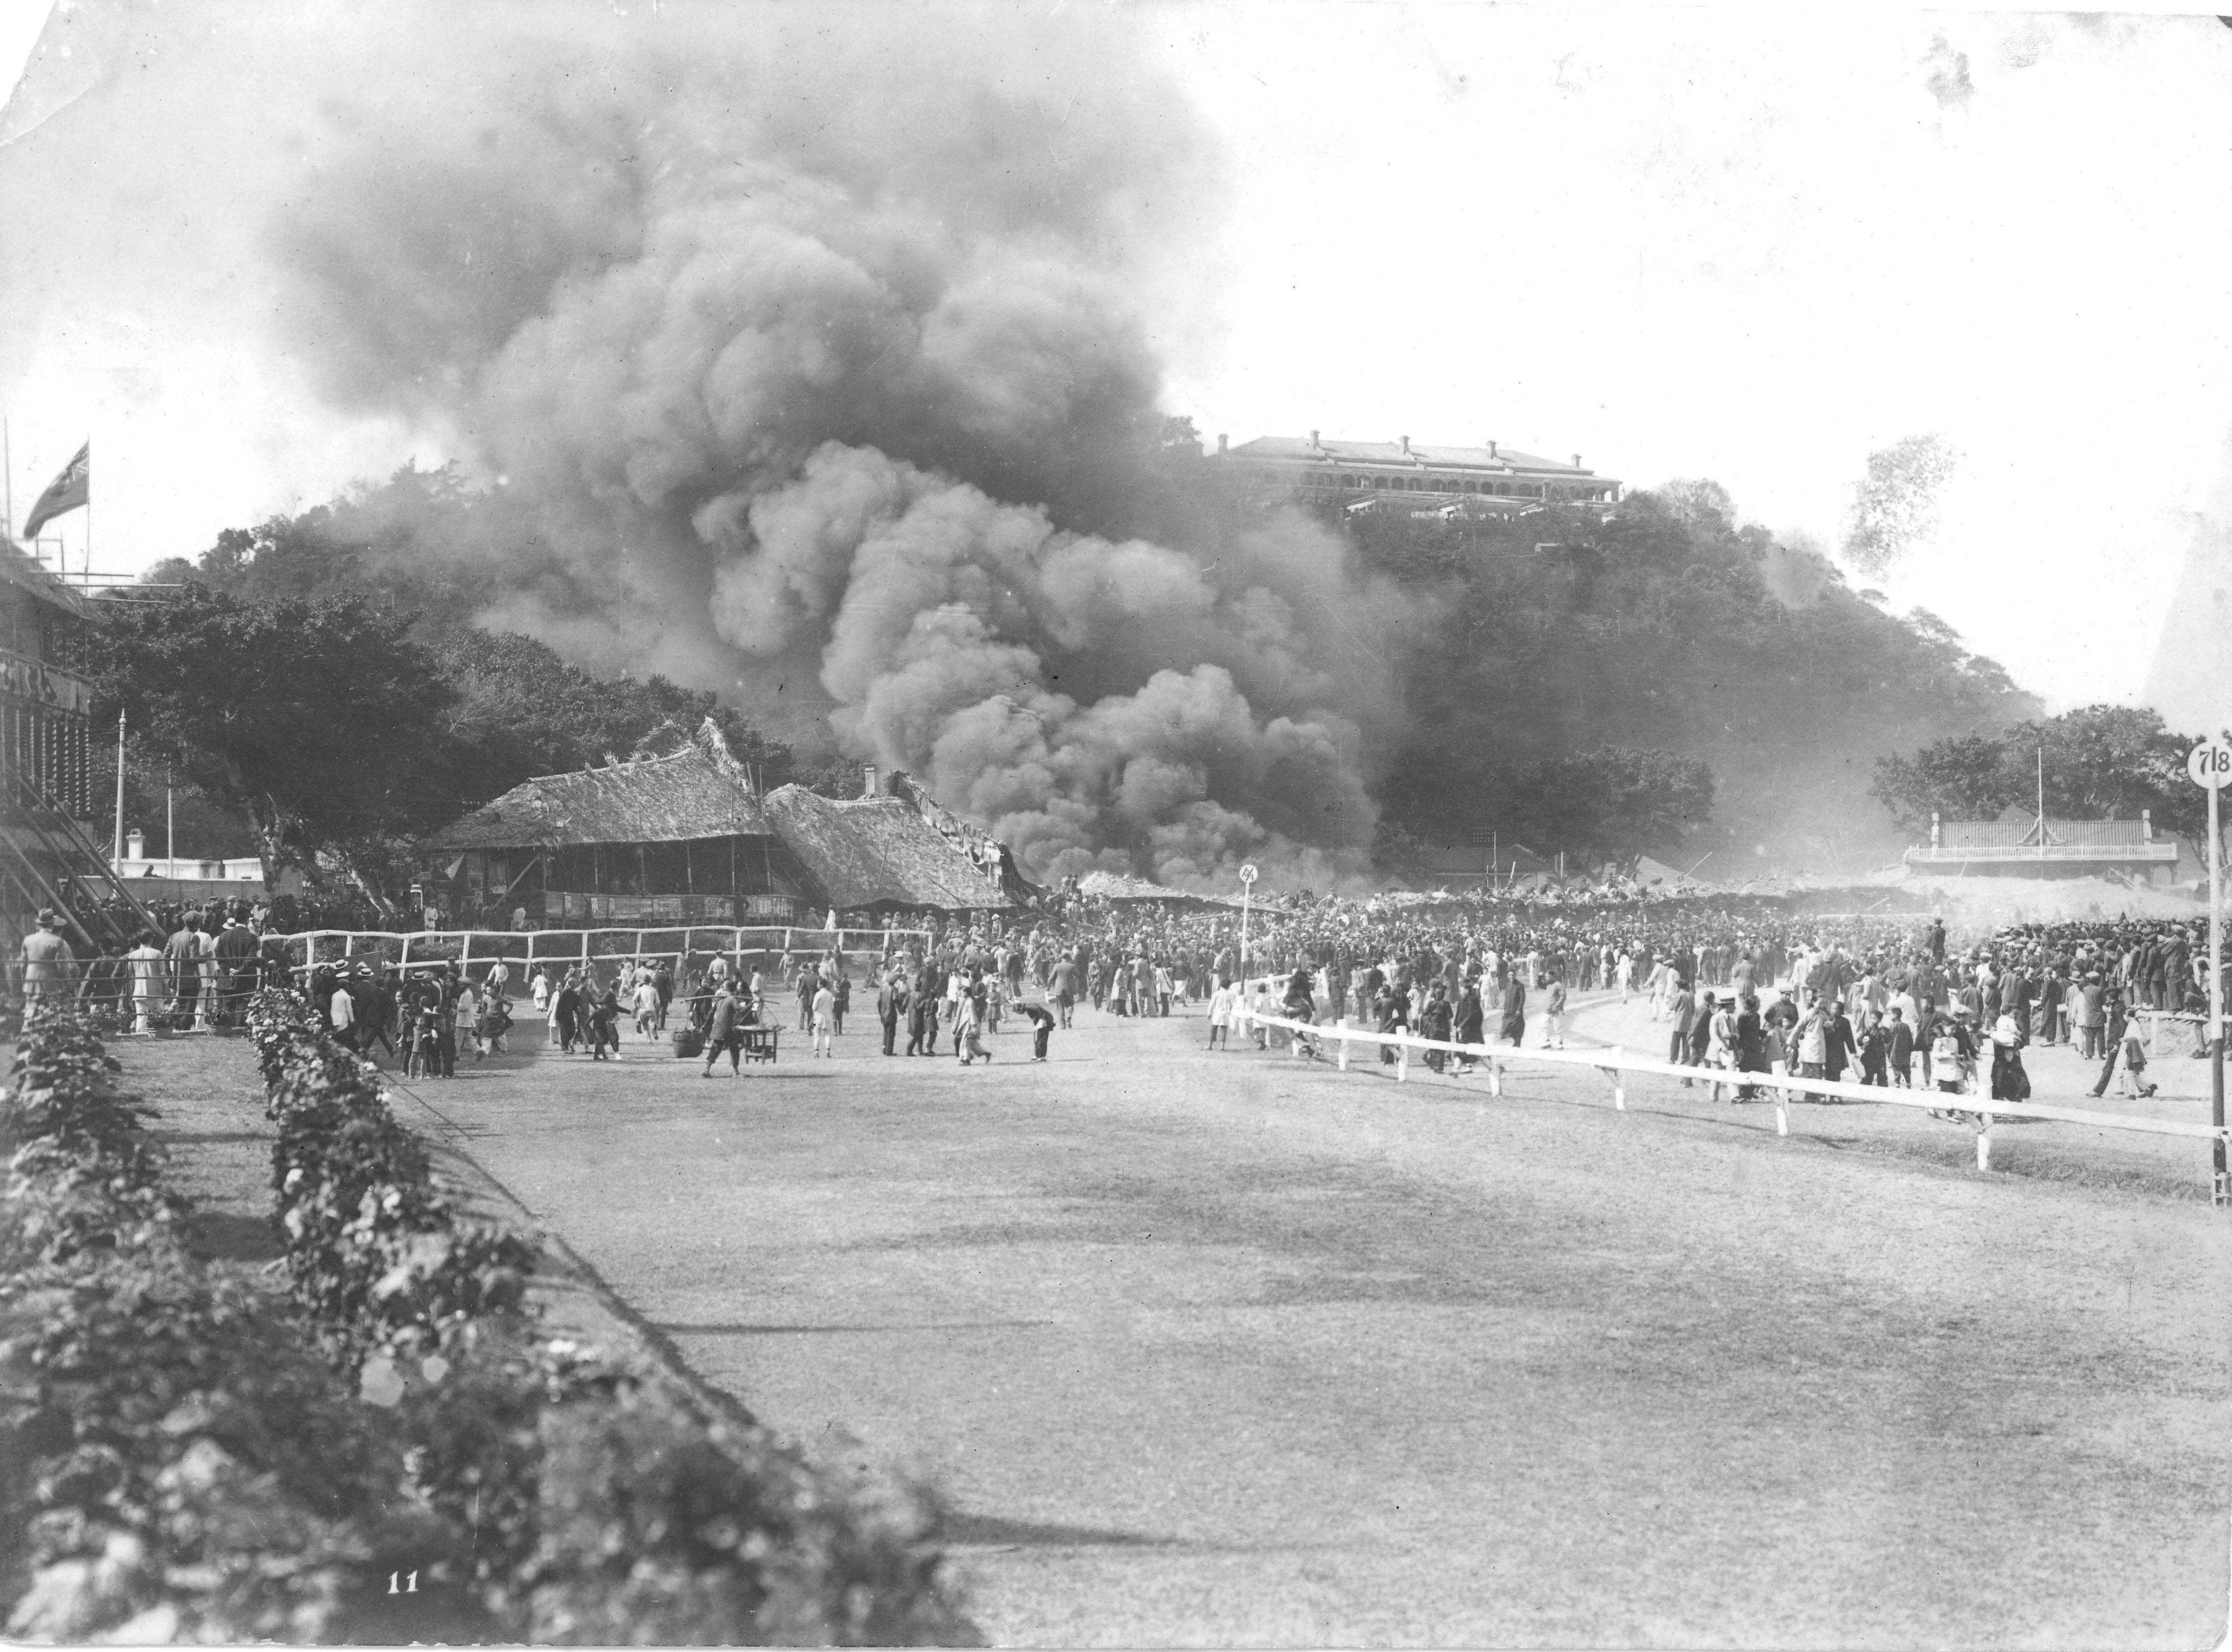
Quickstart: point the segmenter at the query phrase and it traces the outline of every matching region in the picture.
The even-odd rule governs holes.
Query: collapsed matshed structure
[[[1035,895],[1003,844],[945,810],[901,772],[879,789],[872,768],[861,798],[835,800],[790,784],[762,796],[710,720],[672,754],[529,780],[436,834],[423,846],[464,897],[520,910],[545,928],[625,923],[789,923],[810,910],[865,914],[1015,910]]]

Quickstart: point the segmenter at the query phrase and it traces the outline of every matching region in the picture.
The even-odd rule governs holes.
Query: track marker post
[[[1619,1063],[1624,1055],[1624,1048],[1614,1046],[1604,1053],[1612,1058],[1611,1065],[1599,1064],[1599,1069],[1612,1081],[1613,1105],[1616,1110],[1625,1111],[1624,1077]]]
[[[2210,1057],[2211,1126],[2218,1132],[2213,1148],[2212,1205],[2221,1208],[2232,1201],[2232,1181],[2228,1181],[2224,1076],[2224,1004],[2222,985],[2222,836],[2220,816],[2220,791],[2232,776],[2232,742],[2215,737],[2200,742],[2189,754],[2189,777],[2207,792],[2210,912],[2208,1014],[2209,1017],[2205,1044]]]
[[[1500,1098],[1502,1093],[1502,1066],[1491,1053],[1487,1059],[1490,1097]]]
[[[1777,1085],[1775,1091],[1777,1129],[1777,1135],[1785,1137],[1788,1135],[1790,1091],[1785,1073],[1786,1081]]]
[[[1991,1168],[1991,1143],[1990,1136],[1992,1115],[1987,1112],[1978,1114],[1979,1121],[1976,1136],[1976,1168],[1981,1172],[1989,1172]]]
[[[1338,1046],[1337,1063],[1339,1070],[1346,1072],[1348,1066],[1349,1055],[1348,1028],[1348,1018],[1345,1015],[1338,1019]]]
[[[1407,1081],[1409,1042],[1405,1040],[1398,1043],[1397,1079],[1398,1082]]]

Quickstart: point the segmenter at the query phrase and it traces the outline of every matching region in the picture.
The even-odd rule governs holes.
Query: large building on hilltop
[[[1231,448],[1221,435],[1213,462],[1229,468],[1235,481],[1252,490],[1288,493],[1304,499],[1347,506],[1382,501],[1424,509],[1448,506],[1493,515],[1515,515],[1551,504],[1612,504],[1619,498],[1622,483],[1583,467],[1577,453],[1568,463],[1505,448],[1494,440],[1480,447],[1415,444],[1406,434],[1392,443],[1326,439],[1314,430],[1305,438],[1268,435]]]
[[[432,836],[422,850],[438,861],[455,907],[521,910],[540,928],[576,928],[620,923],[790,923],[830,910],[861,914],[1015,910],[1035,894],[1002,844],[944,810],[903,774],[894,773],[880,788],[871,768],[860,799],[831,800],[790,785],[762,796],[709,719],[690,740],[666,755],[531,779]]]

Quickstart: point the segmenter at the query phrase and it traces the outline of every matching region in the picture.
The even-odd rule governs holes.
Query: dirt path
[[[707,1379],[815,1448],[918,1466],[953,1497],[978,1618],[1002,1641],[1060,1643],[1247,1642],[1749,1644],[2203,1644],[2218,1632],[2226,1592],[2229,1241],[2179,1150],[2096,1153],[2073,1132],[2026,1135],[2006,1174],[1975,1175],[1965,1134],[1854,1107],[1778,1140],[1768,1109],[1712,1111],[1677,1085],[1638,1085],[1615,1114],[1594,1074],[1530,1076],[1494,1103],[1481,1084],[1205,1053],[1198,1019],[1121,1022],[1087,1014],[1040,1066],[1007,1034],[990,1068],[879,1057],[857,1020],[839,1056],[711,1080],[640,1044],[620,1064],[517,1057],[425,1088],[465,1152],[571,1245]]]

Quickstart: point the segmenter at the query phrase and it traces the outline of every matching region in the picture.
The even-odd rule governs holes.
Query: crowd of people
[[[931,918],[927,930],[887,930],[881,949],[612,959],[529,968],[521,984],[557,1053],[612,1059],[631,1026],[639,1044],[668,1040],[674,1013],[708,1075],[775,1025],[786,994],[814,1059],[834,1055],[858,993],[873,1003],[885,1055],[989,1061],[1003,1016],[1032,1021],[1035,1058],[1082,1007],[1126,1019],[1204,1006],[1210,1046],[1266,1040],[1262,1020],[1333,1021],[1471,1046],[1563,1041],[1569,996],[1598,991],[1644,1001],[1667,1033],[1666,1057],[1739,1099],[1756,1092],[1755,1074],[1790,1075],[2019,1099],[2028,1092],[2025,1049],[2064,1046],[2099,1066],[2091,1092],[2151,1093],[2147,1069],[2161,1042],[2143,1036],[2142,1014],[2188,1019],[2203,1054],[2208,953],[2200,923],[2123,918],[2011,927],[1951,942],[1941,919],[1807,916],[1772,903],[1724,898],[1554,905],[1474,900],[1432,904],[1327,898],[1253,910],[1070,902],[1058,913],[976,920]],[[22,955],[27,994],[70,992],[138,1031],[228,1025],[259,984],[303,983],[334,1033],[366,1054],[380,1048],[417,1072],[453,1073],[458,1051],[501,1052],[510,1026],[510,965],[399,967],[371,956],[299,980],[269,907],[215,902],[175,914],[176,928],[78,963],[49,911]],[[1436,1051],[1429,1063],[1469,1067],[1469,1053]]]

